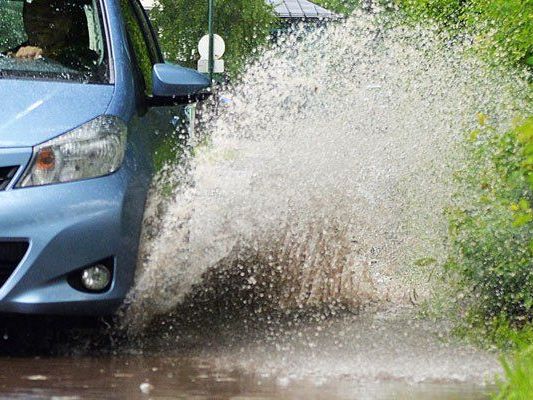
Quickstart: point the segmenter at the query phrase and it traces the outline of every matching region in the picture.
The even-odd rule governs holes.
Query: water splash
[[[476,113],[483,112],[501,123],[514,112],[512,97],[522,82],[506,73],[496,76],[471,56],[466,41],[453,40],[431,30],[399,26],[382,14],[372,15],[360,12],[343,23],[280,37],[277,45],[263,54],[259,61],[249,67],[240,83],[223,94],[232,101],[221,109],[219,115],[206,115],[208,122],[201,136],[192,139],[194,157],[184,166],[165,172],[162,187],[177,179],[180,183],[171,197],[156,189],[149,208],[141,258],[142,266],[124,318],[129,326],[142,327],[156,315],[169,313],[193,293],[227,289],[246,293],[240,303],[263,311],[265,304],[277,310],[333,305],[351,309],[372,305],[399,305],[415,302],[431,293],[430,276],[439,271],[445,252],[445,224],[441,210],[449,199],[451,174],[461,157],[457,145],[462,133],[474,126]]]

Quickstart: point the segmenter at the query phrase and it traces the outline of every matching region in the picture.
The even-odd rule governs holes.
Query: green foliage
[[[496,400],[530,400],[533,395],[533,345],[520,344],[520,349],[510,360],[502,358],[501,362],[505,373],[505,380],[498,382],[499,392],[494,398]]]
[[[463,326],[463,332],[461,332],[467,339],[475,344],[485,347],[504,349],[508,351],[507,355],[500,358],[504,373],[504,378],[497,377],[496,382],[499,390],[497,394],[493,396],[493,400],[531,400],[533,391],[533,325],[528,324],[519,329],[515,328],[506,320],[506,316],[503,315],[483,325],[475,323],[467,327]]]
[[[435,21],[449,29],[459,31],[465,31],[475,38],[476,47],[486,59],[490,59],[498,64],[522,64],[533,65],[533,0],[394,0],[406,13],[410,17],[416,21]]]
[[[226,53],[224,57],[229,75],[235,76],[251,56],[256,52],[258,48],[266,43],[271,29],[275,20],[272,7],[263,0],[216,0],[215,31],[226,40]],[[199,39],[207,33],[208,26],[207,19],[207,1],[189,0],[160,0],[157,7],[150,13],[159,36],[163,51],[168,59],[183,65],[196,68],[196,61],[199,57],[196,50]]]
[[[454,328],[454,334],[475,346],[489,350],[502,350],[507,351],[514,350],[525,345],[533,344],[533,324],[530,323],[517,327],[510,323],[505,314],[500,315],[489,319],[482,315],[473,313],[466,313],[461,321],[457,322]]]
[[[427,20],[436,21],[448,27],[454,27],[458,22],[462,20],[466,10],[466,3],[471,0],[394,0],[406,13],[410,17],[418,21],[422,21]]]
[[[472,4],[465,22],[473,29],[478,28],[477,42],[481,49],[489,56],[496,60],[506,61],[512,63],[525,63],[533,65],[531,58],[533,54],[533,0],[472,0]]]
[[[450,222],[450,257],[447,267],[458,275],[460,284],[464,288],[471,312],[487,323],[503,315],[514,326],[521,326],[533,319],[533,118],[528,119],[515,127],[502,134],[486,123],[486,117],[480,116],[481,128],[470,134],[468,140],[469,163],[459,175],[462,191],[458,205],[448,210]]]
[[[23,2],[2,0],[0,3],[0,51],[4,52],[12,49],[23,43],[27,40],[23,24],[22,15]]]
[[[313,2],[334,12],[346,15],[351,13],[354,9],[358,7],[360,3],[360,0],[313,0]]]
[[[480,128],[469,134],[466,140],[468,164],[457,174],[461,188],[456,206],[447,209],[450,225],[450,246],[447,267],[458,282],[461,292],[460,300],[466,311],[456,332],[479,345],[506,349],[515,347],[519,349],[511,359],[501,359],[506,379],[499,383],[500,392],[494,398],[498,400],[530,400],[533,392],[533,141],[533,116],[517,124],[514,128],[502,133],[488,124],[486,115],[479,115]],[[394,0],[414,23],[429,22],[458,36],[465,33],[474,38],[474,48],[481,57],[498,66],[533,66],[533,0]]]

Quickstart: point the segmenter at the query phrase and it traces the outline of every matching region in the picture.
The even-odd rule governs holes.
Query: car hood
[[[62,134],[106,112],[114,92],[114,85],[99,85],[63,82],[56,82],[29,80],[12,80],[0,79],[0,148],[34,146]]]

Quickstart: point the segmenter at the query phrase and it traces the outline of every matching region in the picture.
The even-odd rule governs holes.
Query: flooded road
[[[38,356],[13,356],[0,358],[0,398],[62,399],[311,399],[412,399],[416,400],[489,399],[493,388],[490,384],[499,367],[495,356],[451,340],[445,323],[418,319],[414,309],[400,311],[380,311],[315,320],[301,315],[281,318],[253,319],[231,318],[209,322],[202,318],[175,324],[176,318],[158,321],[159,332],[152,331],[147,336],[124,340],[108,340],[112,344],[94,346],[94,336],[79,337],[53,344],[50,353]],[[106,336],[104,332],[90,334]]]
[[[302,380],[285,385],[270,377],[266,377],[249,371],[225,369],[214,360],[195,358],[122,356],[106,358],[90,358],[86,357],[66,358],[0,359],[0,382],[1,398],[26,399],[200,399],[304,399],[403,400],[469,400],[488,399],[487,389],[465,384],[425,384],[411,385],[399,382],[372,383],[360,384],[341,378],[331,382],[322,383],[311,380]]]

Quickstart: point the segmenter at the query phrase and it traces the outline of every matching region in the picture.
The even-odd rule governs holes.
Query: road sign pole
[[[213,84],[214,66],[214,14],[215,0],[209,0],[208,13],[208,23],[209,45],[209,55],[208,66],[209,76],[212,84]]]

